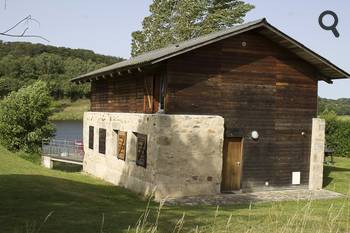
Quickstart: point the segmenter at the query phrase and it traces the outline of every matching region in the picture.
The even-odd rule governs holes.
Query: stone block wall
[[[323,164],[324,160],[325,140],[325,120],[317,118],[314,118],[312,122],[312,131],[311,148],[310,161],[309,184],[309,189],[312,190],[318,190],[322,189],[323,179]]]
[[[84,148],[85,154],[83,167],[86,172],[110,182],[145,195],[150,195],[154,189],[155,198],[174,197],[216,194],[220,193],[224,128],[224,118],[216,116],[149,114],[127,113],[115,113],[85,112],[84,117]],[[137,139],[135,133],[147,134],[147,168],[136,165],[136,157]],[[117,135],[114,130],[127,131],[126,160],[119,160],[116,155],[117,147]],[[98,151],[99,133],[99,128],[106,129],[106,153],[101,155]],[[94,149],[89,149],[89,126],[94,126]]]

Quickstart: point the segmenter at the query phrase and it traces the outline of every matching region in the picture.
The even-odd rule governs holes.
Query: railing
[[[58,158],[64,160],[82,162],[84,157],[83,143],[79,140],[74,141],[66,140],[53,139],[51,140],[43,140],[42,143],[42,153],[44,156],[48,156],[54,158]]]

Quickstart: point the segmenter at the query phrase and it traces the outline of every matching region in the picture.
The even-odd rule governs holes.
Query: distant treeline
[[[89,96],[90,88],[89,84],[83,85],[77,85],[69,82],[70,79],[79,75],[123,60],[124,59],[115,57],[96,54],[93,51],[81,49],[74,49],[21,42],[4,42],[0,40],[0,99],[12,91],[15,91],[24,86],[28,86],[38,80],[42,80],[47,83],[51,94],[55,99],[67,98],[76,99]]]
[[[4,42],[0,40],[0,99],[12,91],[16,91],[22,87],[27,86],[33,83],[37,80],[42,80],[47,82],[51,95],[57,99],[67,98],[74,99],[85,97],[89,97],[90,91],[90,84],[80,85],[74,84],[68,81],[72,78],[85,73],[123,60],[122,58],[115,57],[96,54],[92,51],[83,49],[74,49],[38,44],[34,44],[26,42]],[[333,111],[338,115],[350,115],[350,99],[341,99],[335,100],[319,98],[319,114],[326,110]]]
[[[319,98],[318,100],[318,104],[319,114],[320,114],[326,111],[332,111],[336,113],[338,115],[350,115],[350,98],[341,98],[336,100],[323,98]]]

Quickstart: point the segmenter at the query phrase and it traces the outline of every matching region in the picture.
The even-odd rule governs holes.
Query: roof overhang
[[[318,70],[320,80],[324,80],[328,83],[332,83],[332,79],[339,79],[350,78],[349,74],[326,59],[279,30],[267,22],[266,19],[260,19],[217,32],[186,41],[160,49],[145,53],[141,55],[122,62],[111,65],[74,78],[70,81],[78,83],[91,81],[95,79],[120,76],[124,74],[133,72],[134,70],[141,71],[144,67],[154,65],[171,58],[210,44],[232,37],[239,34],[259,28],[259,33],[270,39],[281,46],[287,49],[312,65]]]

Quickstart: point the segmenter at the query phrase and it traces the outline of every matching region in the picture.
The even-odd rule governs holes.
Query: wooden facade
[[[92,82],[91,89],[91,111],[104,112],[143,112],[144,106],[144,83],[145,77],[137,75],[135,76],[124,76],[117,79],[102,79]]]
[[[225,138],[241,138],[243,143],[242,150],[242,174],[241,187],[246,190],[267,185],[274,187],[292,187],[292,172],[301,172],[301,185],[308,185],[308,180],[312,119],[317,115],[317,88],[318,76],[317,69],[299,57],[260,34],[255,29],[217,42],[174,57],[163,62],[158,66],[146,72],[137,72],[113,78],[100,79],[92,82],[91,97],[91,111],[104,112],[153,113],[160,111],[166,114],[194,114],[219,115],[225,118]],[[259,140],[252,140],[249,135],[254,130],[260,134]]]
[[[249,140],[244,140],[242,188],[248,189],[258,186],[264,186],[266,181],[272,186],[291,186],[292,171],[301,171],[301,184],[307,185],[308,179],[312,118],[317,116],[317,81],[316,70],[301,59],[281,48],[262,36],[253,32],[249,32],[175,58],[168,62],[168,96],[166,112],[170,114],[213,114],[223,116],[225,120],[225,137],[240,137],[245,138],[254,130],[259,131],[260,137],[259,141]]]

